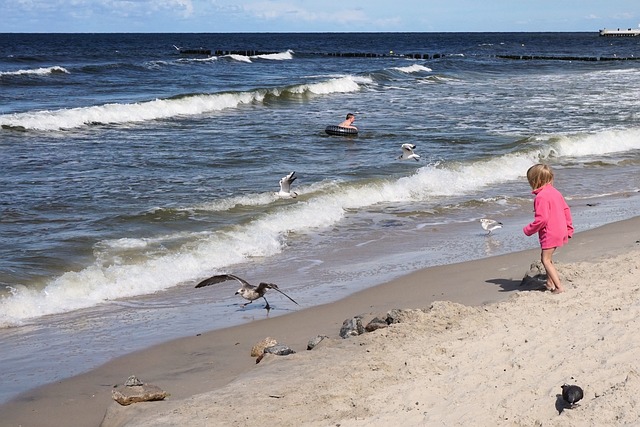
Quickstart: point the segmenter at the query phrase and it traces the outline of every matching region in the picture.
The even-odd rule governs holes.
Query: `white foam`
[[[628,129],[626,130],[611,130],[585,135],[585,134],[565,136],[561,136],[558,141],[553,144],[556,151],[555,155],[566,157],[579,157],[617,153],[640,149],[640,129]]]
[[[33,69],[23,69],[14,71],[0,72],[0,76],[9,76],[32,75],[46,75],[56,73],[60,73],[69,74],[69,71],[63,67],[59,66],[51,66],[53,67],[48,67]]]
[[[279,96],[285,89],[293,93],[300,93],[327,94],[341,92],[351,92],[359,90],[361,84],[371,83],[372,79],[347,76],[316,83],[297,85],[283,89],[256,90],[247,92],[210,94],[189,96],[180,98],[158,99],[151,101],[128,104],[117,103],[86,107],[48,111],[34,111],[0,115],[0,126],[21,127],[27,129],[48,131],[72,129],[92,124],[114,124],[137,123],[153,120],[166,119],[174,117],[196,115],[213,112],[262,101],[267,93]]]
[[[274,192],[272,193],[262,193],[244,194],[200,204],[193,208],[196,210],[209,211],[213,212],[216,211],[227,211],[239,206],[260,206],[269,204],[278,199]],[[188,210],[192,210],[190,207]]]
[[[258,58],[268,60],[289,60],[293,59],[293,51],[291,50],[286,50],[288,51],[277,53],[269,54],[255,55],[251,57],[253,58]]]
[[[124,238],[120,238],[122,239],[118,239],[105,242],[105,246],[114,248],[131,249],[138,249],[142,248],[147,247],[149,243],[148,239]]]
[[[176,61],[178,62],[208,62],[217,61],[219,57],[213,56],[208,56],[210,57],[198,58],[180,58]]]
[[[290,89],[290,92],[297,93],[309,92],[320,95],[334,93],[345,93],[358,91],[360,88],[360,83],[365,84],[369,84],[373,82],[373,79],[368,78],[349,76],[344,76],[344,77],[332,79],[330,80],[316,83],[299,85]]]
[[[231,55],[225,55],[225,56],[237,61],[243,62],[252,63],[250,57],[243,55],[233,54],[229,54]]]
[[[433,70],[432,69],[422,65],[417,64],[413,64],[413,65],[402,67],[394,67],[395,70],[400,71],[404,73],[409,73],[426,72],[430,72]]]

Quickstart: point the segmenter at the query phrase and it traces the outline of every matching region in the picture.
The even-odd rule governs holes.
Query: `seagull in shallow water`
[[[230,280],[237,280],[243,285],[234,293],[250,301],[242,305],[243,308],[250,304],[255,300],[261,298],[265,300],[266,304],[265,308],[268,312],[271,308],[268,302],[264,296],[268,289],[272,289],[282,294],[297,305],[300,305],[298,303],[278,288],[278,286],[274,284],[261,282],[258,286],[251,285],[246,280],[231,274],[224,274],[220,275],[216,275],[204,280],[196,285],[195,288],[199,288],[219,283]]]
[[[493,230],[497,229],[502,228],[502,223],[492,219],[486,218],[482,218],[481,220],[480,218],[481,225],[483,229],[488,231],[487,235],[491,235]]]
[[[562,390],[562,397],[564,401],[570,405],[570,408],[573,408],[579,400],[583,399],[583,391],[580,386],[575,385],[571,385],[565,384],[561,386]]]
[[[298,193],[291,191],[291,185],[297,178],[294,171],[280,179],[279,183],[280,185],[280,191],[276,194],[281,197],[285,197],[296,198]]]
[[[415,144],[404,143],[406,144],[402,144],[401,148],[403,153],[397,158],[403,160],[410,159],[414,159],[415,161],[419,161],[420,157],[420,155],[414,153],[413,149],[417,148]]]

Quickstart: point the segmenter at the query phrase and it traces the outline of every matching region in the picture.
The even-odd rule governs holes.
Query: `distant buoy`
[[[325,130],[326,133],[330,135],[350,136],[354,136],[358,134],[358,130],[356,129],[337,126],[331,125],[333,126],[327,126]]]

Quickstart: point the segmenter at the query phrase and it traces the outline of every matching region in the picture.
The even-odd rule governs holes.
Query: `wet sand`
[[[403,425],[522,424],[568,425],[607,424],[615,415],[633,424],[640,410],[633,399],[639,386],[637,354],[639,345],[632,334],[640,316],[638,276],[640,269],[640,216],[576,234],[554,257],[568,291],[558,296],[521,286],[522,278],[539,256],[537,249],[451,265],[428,268],[363,291],[339,301],[222,330],[207,331],[207,324],[189,336],[120,357],[84,374],[32,390],[0,407],[4,426],[46,426],[77,425],[87,426],[230,425],[264,425],[265,421],[285,425],[380,425],[401,421]],[[114,385],[122,385],[131,374],[170,393],[165,401],[121,406],[110,398]],[[349,339],[338,338],[343,320],[361,314],[365,323],[375,316],[384,316],[390,309],[415,309],[405,322]],[[257,365],[249,353],[253,345],[269,335],[298,352],[289,356],[268,356]],[[563,382],[578,381],[585,386],[585,397],[579,408],[563,411],[556,399]],[[308,341],[319,334],[328,336],[315,350],[306,351]],[[252,399],[253,407],[246,408],[243,399]]]

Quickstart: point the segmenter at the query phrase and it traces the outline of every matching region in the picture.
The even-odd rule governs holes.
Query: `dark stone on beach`
[[[539,260],[535,260],[530,266],[529,271],[525,274],[528,276],[533,277],[542,276],[546,276],[546,271],[541,261]]]
[[[288,346],[283,344],[278,344],[264,348],[262,355],[258,356],[256,360],[256,364],[260,363],[260,362],[267,354],[271,354],[279,356],[283,356],[297,353]]]
[[[365,327],[366,332],[372,332],[378,329],[388,327],[388,323],[383,319],[378,318],[380,317],[376,317],[370,321]]]
[[[355,317],[348,319],[344,321],[339,334],[343,339],[347,339],[346,338],[360,335],[364,333],[364,328],[362,324],[362,316],[355,316]]]
[[[157,401],[165,399],[167,396],[167,392],[154,385],[146,384],[141,385],[134,385],[112,390],[112,398],[121,405],[126,406],[135,403],[150,401]]]
[[[326,338],[327,338],[327,336],[319,335],[309,340],[307,347],[307,350],[311,350],[317,346],[320,342]]]
[[[276,355],[281,356],[287,355],[296,353],[295,352],[295,351],[288,346],[283,344],[278,344],[276,345],[264,348],[264,353],[272,354]]]
[[[529,270],[525,274],[519,286],[524,286],[536,288],[545,283],[547,279],[546,271],[541,261],[537,260],[531,264]]]
[[[264,349],[278,344],[277,340],[271,337],[267,337],[255,344],[252,348],[251,353],[250,352],[251,357],[257,357],[261,356],[264,352]]]
[[[135,376],[136,375],[131,375],[127,380],[124,385],[128,387],[138,386],[142,386],[143,384],[144,383]]]
[[[414,320],[421,314],[425,313],[425,310],[421,309],[393,309],[388,312],[386,316],[385,321],[388,325],[410,321]]]
[[[389,325],[397,323],[401,323],[403,318],[404,318],[403,311],[402,309],[393,309],[388,312],[387,313],[385,320],[385,322]]]

